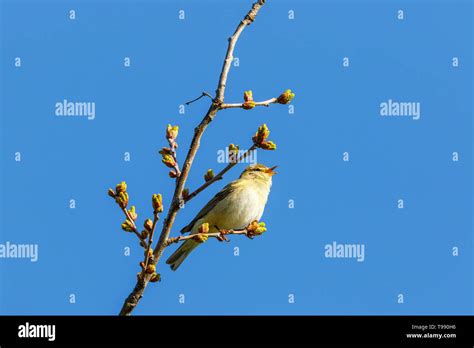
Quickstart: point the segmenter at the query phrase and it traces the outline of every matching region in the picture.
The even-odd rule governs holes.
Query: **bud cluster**
[[[270,133],[270,131],[265,123],[264,125],[260,126],[252,139],[253,141],[255,146],[264,150],[276,150],[276,145],[273,141],[268,141],[267,139]]]

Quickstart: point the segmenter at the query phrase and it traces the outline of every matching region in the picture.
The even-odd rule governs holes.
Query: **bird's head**
[[[243,171],[240,177],[241,178],[246,179],[261,180],[265,182],[271,183],[273,174],[274,175],[278,173],[273,170],[278,166],[274,166],[270,168],[265,166],[265,165],[260,164],[256,164],[248,167]]]

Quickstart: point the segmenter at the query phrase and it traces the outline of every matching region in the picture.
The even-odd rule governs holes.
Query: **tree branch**
[[[181,171],[180,171],[178,162],[177,158],[176,147],[177,149],[177,144],[175,140],[173,139],[168,139],[168,144],[169,142],[171,156],[172,156],[175,163],[174,167],[173,168],[176,174],[176,177],[178,177],[181,175]]]
[[[229,42],[227,51],[220,77],[217,90],[216,91],[216,98],[218,102],[223,103],[224,101],[225,89],[229,71],[233,60],[233,54],[236,43],[245,27],[249,25],[254,21],[257,14],[260,9],[264,4],[266,0],[259,0],[253,4],[251,9],[240,23],[236,29],[233,35],[229,38]]]
[[[145,268],[144,266],[145,270],[147,268],[150,257],[150,252],[153,241],[153,237],[156,227],[156,225],[159,219],[158,212],[155,211],[154,213],[154,217],[152,225],[152,228],[149,235],[149,238],[146,250],[145,263],[144,261]]]
[[[276,103],[278,102],[278,98],[272,98],[270,99],[265,101],[259,102],[255,102],[254,106],[260,106],[269,107],[270,104]],[[229,104],[221,104],[220,107],[221,111],[222,109],[239,108],[244,108],[244,103],[233,103]]]
[[[142,238],[138,230],[134,221],[129,214],[127,209],[121,207],[121,209],[126,217],[126,219],[130,221],[132,225],[132,228],[133,232],[138,238],[142,247],[146,248],[146,243]]]
[[[195,102],[204,97],[205,96],[209,97],[212,101],[213,99],[213,98],[210,94],[206,92],[202,92],[202,94],[198,97],[192,100],[185,103],[185,105],[190,105],[190,104]]]
[[[226,235],[244,235],[252,239],[255,235],[259,235],[254,233],[246,227],[246,228],[242,229],[232,230],[219,230],[219,232],[209,233],[200,233],[200,235],[213,238],[216,238],[223,241]],[[174,237],[170,238],[166,241],[166,247],[174,243],[178,243],[187,240],[196,238],[196,234],[190,234],[190,235]]]
[[[237,161],[229,163],[226,167],[222,170],[210,180],[206,182],[193,192],[188,195],[183,201],[187,202],[196,196],[205,189],[209,186],[217,181],[222,179],[223,175],[236,165],[236,164],[240,162],[244,159],[253,151],[257,148],[255,144],[247,150],[243,155],[239,157]]]
[[[177,214],[180,208],[180,200],[189,172],[198,149],[200,145],[200,141],[207,127],[219,110],[219,106],[224,102],[225,90],[228,75],[233,57],[234,48],[243,30],[254,21],[257,14],[260,9],[264,4],[266,0],[258,0],[239,24],[229,41],[226,55],[221,72],[215,97],[209,109],[200,124],[195,129],[194,135],[179,177],[177,178],[176,185],[172,200],[167,216],[164,221],[162,231],[156,246],[154,250],[152,264],[156,264],[159,260],[164,250]],[[138,277],[137,282],[133,290],[126,299],[119,315],[130,315],[140,300],[147,285],[151,278],[151,275],[141,272]]]

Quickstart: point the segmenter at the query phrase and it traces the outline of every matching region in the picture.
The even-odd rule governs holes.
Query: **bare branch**
[[[233,35],[229,38],[229,42],[227,51],[220,77],[217,90],[216,91],[216,98],[218,102],[223,103],[224,101],[225,90],[229,71],[233,60],[233,53],[237,42],[243,30],[254,21],[257,14],[260,9],[264,4],[266,0],[259,0],[253,4],[252,8],[240,23],[236,29]]]
[[[259,102],[255,102],[254,106],[256,107],[259,106],[269,107],[270,105],[271,104],[279,102],[277,98],[272,98],[270,99],[265,101]],[[220,105],[220,109],[240,108],[244,108],[244,103],[232,103],[230,104],[222,104]]]
[[[177,214],[180,208],[180,199],[192,165],[198,149],[200,145],[200,141],[207,127],[212,121],[219,110],[221,105],[224,101],[225,89],[228,75],[233,57],[234,48],[243,30],[254,21],[257,14],[260,9],[264,4],[266,0],[258,0],[240,23],[232,36],[229,40],[226,56],[223,65],[219,80],[215,98],[213,98],[213,102],[201,122],[195,129],[194,135],[179,177],[176,179],[176,186],[167,216],[164,221],[162,230],[158,241],[154,249],[152,264],[156,264],[159,260],[164,250]],[[141,272],[138,277],[137,282],[133,290],[126,299],[119,315],[130,315],[140,300],[147,285],[151,278],[151,275]]]
[[[209,97],[212,101],[214,99],[210,94],[206,92],[202,92],[202,94],[198,97],[192,100],[185,103],[185,105],[189,105],[194,102],[197,101],[205,96]]]
[[[159,219],[158,212],[155,211],[154,213],[154,217],[151,230],[149,236],[148,242],[146,250],[145,259],[144,265],[145,265],[144,269],[146,269],[147,268],[150,257],[150,252],[153,241],[153,238],[156,227],[156,225]]]
[[[238,163],[244,160],[252,151],[256,150],[256,145],[251,146],[246,152],[239,157],[237,161],[229,163],[226,167],[222,170],[210,180],[206,182],[201,186],[193,192],[188,195],[183,201],[187,202],[196,196],[205,189],[209,186],[217,181],[222,179],[223,175],[236,165]]]
[[[127,209],[121,207],[121,209],[126,217],[127,220],[130,221],[131,225],[132,225],[132,229],[134,233],[138,238],[140,242],[140,245],[145,248],[147,247],[146,243],[142,238],[138,230],[134,221],[131,217]]]
[[[252,232],[247,228],[238,230],[219,230],[219,232],[209,233],[200,233],[200,235],[205,236],[211,238],[216,238],[222,241],[226,235],[244,235],[252,239],[256,234],[252,234]],[[166,247],[172,244],[196,238],[196,234],[190,234],[190,235],[174,237],[170,238],[166,241]]]
[[[177,179],[181,174],[181,170],[180,172],[178,161],[177,158],[176,147],[177,149],[177,144],[175,140],[170,138],[168,138],[168,144],[169,142],[171,156],[172,156],[175,163],[174,167],[173,168],[175,171]]]

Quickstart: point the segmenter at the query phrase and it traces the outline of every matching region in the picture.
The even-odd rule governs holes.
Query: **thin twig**
[[[260,9],[264,4],[266,0],[259,0],[253,4],[251,9],[240,23],[236,29],[232,37],[230,37],[227,51],[220,77],[218,87],[216,91],[216,100],[223,104],[224,98],[226,85],[229,71],[233,60],[233,53],[237,42],[243,30],[254,21],[257,14]]]
[[[226,235],[242,235],[251,236],[247,228],[243,228],[245,229],[235,230],[220,230],[219,232],[207,233],[200,233],[200,235],[214,238],[221,239]],[[165,244],[168,246],[172,244],[177,243],[191,239],[196,238],[196,234],[190,234],[190,235],[174,237],[168,239]]]
[[[222,170],[210,180],[206,182],[193,192],[188,195],[183,201],[187,202],[193,198],[209,186],[215,182],[221,179],[222,179],[223,175],[232,168],[238,163],[244,160],[252,151],[256,150],[257,146],[254,144],[243,154],[239,157],[237,161],[233,162],[231,162]]]
[[[169,138],[168,137],[168,142],[170,147],[171,157],[172,155],[175,164],[173,168],[174,169],[176,174],[176,178],[178,178],[181,174],[181,172],[179,168],[179,164],[178,163],[176,150],[177,146],[175,139]]]
[[[185,103],[185,105],[190,105],[190,104],[195,102],[204,97],[205,96],[209,97],[212,101],[213,99],[213,98],[210,94],[206,92],[202,92],[202,94],[198,97],[192,100]]]
[[[260,106],[269,107],[270,104],[277,103],[278,99],[276,98],[272,98],[270,99],[265,101],[259,102],[255,102],[255,107]],[[220,109],[240,108],[244,108],[244,103],[231,103],[229,104],[222,104],[220,105]]]
[[[153,237],[157,223],[159,219],[158,212],[155,211],[154,213],[154,217],[151,230],[149,236],[148,242],[146,250],[145,259],[145,263],[144,261],[145,266],[144,268],[146,271],[150,257],[150,252],[153,241]]]
[[[147,247],[146,243],[143,239],[138,231],[138,230],[134,221],[131,217],[127,209],[121,207],[121,209],[124,213],[126,217],[127,220],[131,222],[132,226],[132,229],[135,234],[139,239],[140,243],[141,246],[145,248]]]

